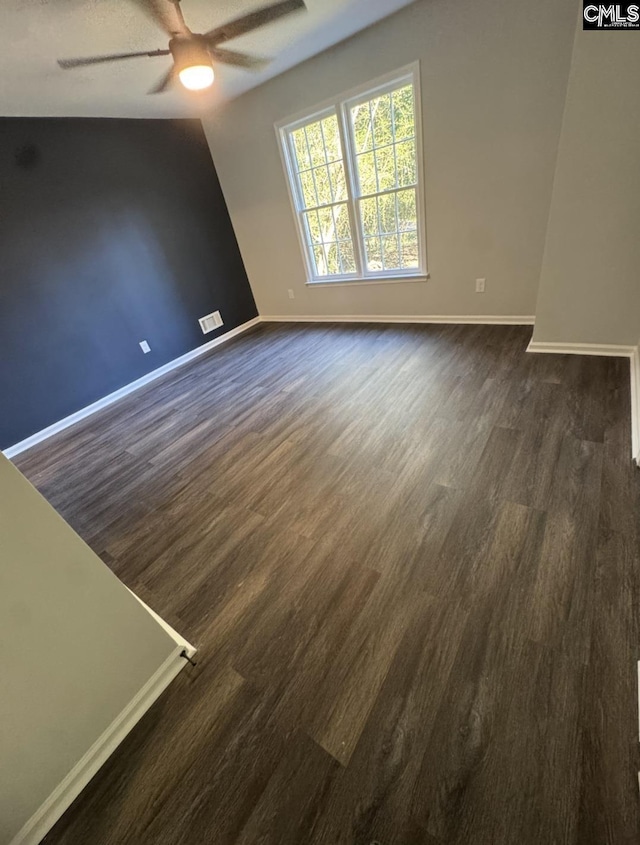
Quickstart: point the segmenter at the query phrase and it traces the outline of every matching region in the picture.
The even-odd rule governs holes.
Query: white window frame
[[[420,84],[419,61],[409,65],[324,102],[314,108],[275,123],[275,127],[292,209],[296,223],[296,230],[305,267],[308,286],[422,281],[428,280],[425,208],[425,169],[422,130],[422,102]],[[396,89],[404,84],[411,83],[414,89],[416,161],[417,173],[416,200],[419,268],[372,271],[367,269],[364,251],[364,241],[359,216],[355,142],[350,122],[350,108]],[[300,127],[322,119],[332,114],[337,115],[348,194],[346,201],[349,213],[356,266],[356,273],[327,276],[317,276],[306,240],[304,221],[305,208],[298,181],[294,155],[290,141],[290,134]],[[396,193],[399,189],[393,188],[375,195]]]

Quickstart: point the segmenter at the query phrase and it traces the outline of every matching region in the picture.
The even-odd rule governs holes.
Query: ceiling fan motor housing
[[[212,66],[212,60],[207,45],[206,40],[202,35],[192,34],[187,36],[176,36],[171,39],[169,46],[174,60],[175,70],[178,73],[186,68],[203,65]]]

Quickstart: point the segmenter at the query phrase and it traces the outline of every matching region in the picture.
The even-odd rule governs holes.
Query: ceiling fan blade
[[[263,58],[253,57],[237,52],[215,47],[209,47],[209,53],[214,61],[251,70],[259,70],[265,67],[269,64],[270,60]]]
[[[187,35],[191,32],[186,25],[178,2],[173,2],[173,0],[132,0],[136,5],[168,35],[171,37],[178,35]]]
[[[175,66],[172,65],[171,69],[167,72],[153,88],[149,90],[148,94],[155,94],[164,93],[173,83],[176,76]]]
[[[207,32],[204,37],[211,46],[215,46],[250,32],[274,21],[284,16],[306,8],[304,0],[282,0],[282,1],[250,13]]]
[[[64,69],[70,69],[85,66],[118,61],[134,58],[143,57],[150,57],[170,55],[170,50],[158,50],[152,51],[114,54],[74,59],[58,60],[58,65]]]

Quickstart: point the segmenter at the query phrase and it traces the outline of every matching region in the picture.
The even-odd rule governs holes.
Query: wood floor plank
[[[334,662],[324,681],[321,700],[317,704],[310,732],[319,744],[343,765],[347,765],[354,750],[405,632],[414,622],[415,615],[428,603],[429,598],[415,592],[397,591],[392,581],[384,578],[376,584],[366,605],[335,656]]]
[[[236,841],[237,845],[302,845],[309,842],[312,832],[325,811],[326,795],[340,768],[338,763],[303,733],[298,733],[291,739],[281,760]]]
[[[88,812],[79,814],[67,813],[57,825],[55,832],[44,839],[48,843],[54,839],[62,843],[97,842],[106,845],[123,842],[153,842],[145,835],[150,821],[171,798],[175,785],[205,751],[211,739],[224,731],[233,713],[242,706],[243,680],[230,668],[209,677],[201,676],[198,684],[191,683],[188,676],[183,675],[151,710],[138,728],[127,737],[117,754],[110,758],[91,783],[90,791],[81,796]],[[186,722],[181,714],[188,705],[193,721]]]
[[[367,842],[375,839],[389,844],[432,840],[415,821],[411,812],[414,785],[466,628],[468,613],[465,608],[431,600],[425,603],[404,636],[348,767],[336,776],[327,799],[327,809],[312,836],[310,842]]]
[[[635,712],[622,704],[636,697],[638,680],[636,666],[638,656],[637,635],[631,640],[628,635],[630,630],[637,630],[634,608],[632,583],[640,561],[637,547],[622,535],[601,527],[597,548],[597,611],[594,615],[593,633],[582,706],[582,727],[584,736],[579,827],[579,842],[609,844],[631,841],[636,834],[637,784],[640,763],[638,725]]]
[[[539,842],[577,843],[577,823],[581,778],[581,755],[580,700],[584,690],[584,669],[569,655],[560,655],[526,644],[517,661],[528,668],[527,674],[512,660],[513,654],[504,656],[503,695],[496,700],[482,698],[475,705],[474,720],[480,715],[477,726],[472,720],[471,736],[478,731],[478,746],[468,755],[473,766],[468,770],[466,787],[461,793],[452,793],[459,802],[455,813],[449,812],[444,822],[451,842],[461,845],[467,842],[517,842],[533,844]],[[567,763],[561,775],[557,762],[561,759]],[[436,816],[433,823],[440,825],[444,821]],[[525,729],[523,719],[525,713],[529,714]],[[509,798],[505,801],[505,783]]]

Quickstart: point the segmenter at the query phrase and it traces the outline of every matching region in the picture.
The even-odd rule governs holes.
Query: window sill
[[[311,288],[320,287],[324,288],[328,287],[347,286],[379,285],[386,284],[421,283],[426,282],[430,277],[430,273],[420,275],[378,278],[363,278],[346,280],[330,281],[314,281],[305,283],[307,287]]]

